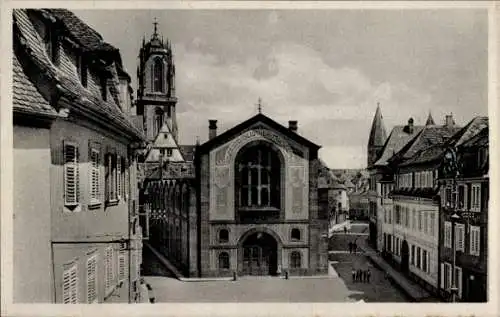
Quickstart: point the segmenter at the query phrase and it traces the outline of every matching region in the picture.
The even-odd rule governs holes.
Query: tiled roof
[[[473,137],[484,129],[488,127],[488,117],[483,117],[479,116],[472,119],[468,124],[455,134],[448,140],[447,144],[455,146],[460,146],[464,142],[468,140]]]
[[[484,146],[488,146],[489,144],[489,129],[488,127],[484,127],[481,131],[472,137],[461,144],[462,147],[471,147]]]
[[[443,144],[458,131],[462,128],[454,126],[451,127],[443,126],[425,126],[423,130],[414,138],[403,147],[393,158],[397,160],[401,160],[404,161],[413,157],[417,153],[424,150],[429,147],[439,144]]]
[[[13,105],[14,111],[18,111],[35,114],[41,114],[56,115],[57,113],[50,105],[49,103],[41,94],[25,73],[17,57],[14,54],[13,61]]]
[[[185,161],[190,162],[194,161],[194,158],[196,146],[194,145],[180,145],[179,148],[185,160]]]
[[[410,165],[415,164],[430,162],[440,159],[445,150],[445,148],[443,144],[438,144],[429,147],[417,153],[412,157],[400,164],[400,166],[406,166]]]
[[[420,132],[421,132],[424,127],[422,126],[413,126],[413,132],[409,133],[405,130],[405,126],[395,126],[392,130],[383,148],[382,154],[380,155],[379,159],[375,162],[374,166],[383,166],[387,165],[388,160],[396,153],[400,151],[406,144]]]
[[[92,51],[116,51],[117,49],[111,45],[103,41],[102,36],[92,28],[78,18],[75,14],[68,10],[64,9],[47,9],[47,11],[54,15],[57,19],[61,21],[69,32],[78,43],[82,45],[85,50]]]
[[[24,9],[16,9],[13,13],[15,27],[17,27],[15,34],[15,38],[38,69],[39,73],[45,75],[47,81],[57,81],[59,89],[66,98],[72,101],[71,106],[76,105],[75,110],[85,109],[98,115],[103,119],[112,123],[128,134],[140,139],[144,138],[142,132],[137,129],[120,109],[117,105],[111,102],[102,100],[101,96],[96,96],[82,86],[78,80],[67,75],[54,66],[52,62],[49,58],[45,50],[42,39],[39,37],[33,24]]]

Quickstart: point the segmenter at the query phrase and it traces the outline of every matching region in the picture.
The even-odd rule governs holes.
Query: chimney
[[[445,125],[448,129],[449,128],[453,127],[455,123],[453,119],[453,115],[451,113],[450,115],[446,115],[445,118]]]
[[[297,132],[298,128],[298,122],[295,120],[290,120],[289,123],[289,130],[293,132]]]
[[[217,120],[209,120],[209,136],[208,138],[209,140],[215,138],[217,134]]]
[[[404,128],[404,132],[409,133],[407,134],[412,134],[414,130],[414,122],[413,118],[409,118],[408,123]]]

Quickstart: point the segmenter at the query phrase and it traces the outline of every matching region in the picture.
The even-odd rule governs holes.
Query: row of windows
[[[229,242],[229,231],[226,229],[220,229],[218,235],[218,239],[219,243],[225,243]],[[301,239],[301,230],[297,228],[293,228],[291,231],[290,237],[292,241],[300,241]]]
[[[105,202],[114,202],[127,197],[129,188],[129,173],[126,159],[114,153],[107,153],[105,156]],[[64,156],[64,204],[69,207],[74,207],[80,204],[81,200],[80,193],[80,172],[81,166],[79,148],[77,144],[72,142],[64,141],[63,158]],[[100,169],[102,155],[99,144],[94,144],[90,147],[89,156],[90,165],[89,184],[90,206],[96,206],[100,204],[103,191],[102,185],[101,167]]]
[[[457,190],[454,193],[452,186],[446,186],[445,190],[445,194],[443,198],[443,205],[447,207],[456,207],[463,210],[468,210],[477,212],[481,211],[481,184],[472,184],[461,184],[457,186]]]
[[[475,226],[469,225],[469,255],[480,256],[480,234],[481,230],[479,226]],[[465,252],[465,225],[457,223],[455,226],[455,245],[456,251],[460,251]],[[452,235],[453,235],[451,222],[445,222],[444,227],[444,246],[448,248],[452,248]]]
[[[230,269],[230,257],[228,253],[226,252],[220,252],[218,258],[218,268],[221,269]],[[290,253],[290,268],[301,268],[302,266],[301,255],[300,251],[293,251],[291,252]]]
[[[77,261],[63,270],[62,295],[62,302],[65,304],[74,304],[83,302],[90,303],[97,303],[99,298],[98,275],[98,259],[99,255],[96,250],[87,260],[85,269],[86,275],[86,299],[81,298],[79,291],[79,269]],[[116,284],[115,282],[120,283],[126,279],[127,275],[126,255],[125,250],[121,249],[117,255],[111,246],[105,249],[103,262],[104,266],[104,273],[105,297],[114,291]],[[136,267],[139,267],[140,263],[136,263]],[[139,256],[135,258],[139,261]]]
[[[424,233],[427,235],[434,236],[437,234],[436,225],[436,216],[434,211],[428,211],[418,210],[414,208],[411,211],[409,207],[399,205],[395,205],[393,213],[390,209],[384,209],[384,222],[388,224],[392,224],[393,222],[396,224],[414,231]]]
[[[406,173],[398,175],[398,188],[430,188],[434,187],[435,172],[431,170],[432,171],[423,171],[411,173]]]
[[[409,245],[409,264],[422,271],[428,274],[430,273],[430,252],[427,250],[416,245]],[[394,255],[401,257],[402,255],[402,248],[403,240],[398,237],[388,234],[384,234],[384,241],[385,249],[390,252],[394,253]]]

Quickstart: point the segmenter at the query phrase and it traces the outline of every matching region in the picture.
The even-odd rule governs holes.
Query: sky
[[[289,120],[298,120],[299,134],[322,146],[319,155],[330,168],[366,168],[366,150],[371,122],[379,102],[388,134],[394,125],[404,125],[411,116],[417,124],[424,124],[430,110],[437,124],[442,124],[446,114],[452,113],[457,124],[464,125],[475,116],[488,114],[487,92],[488,26],[486,9],[401,10],[198,10],[73,10],[79,17],[103,36],[104,40],[119,49],[135,90],[138,55],[143,36],[150,40],[155,16],[160,34],[171,41],[176,68],[177,112],[180,144],[194,144],[198,136],[202,143],[208,139],[208,119],[218,119],[218,134],[257,114],[257,99],[262,98],[262,113],[286,126]]]

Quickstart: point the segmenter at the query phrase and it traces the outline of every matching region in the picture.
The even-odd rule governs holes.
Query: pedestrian
[[[357,276],[359,277],[357,278],[360,283],[362,280],[362,273],[361,269],[358,269]]]
[[[349,242],[348,245],[349,249],[349,253],[352,253],[353,246],[352,242]]]
[[[344,234],[347,234],[347,228],[348,227],[344,226]]]
[[[358,252],[357,251],[357,245],[355,241],[353,244],[354,253]]]
[[[367,274],[367,282],[370,283],[370,279],[371,273],[370,269],[368,267]]]
[[[356,272],[353,266],[352,271],[352,278],[354,284],[356,281]]]

